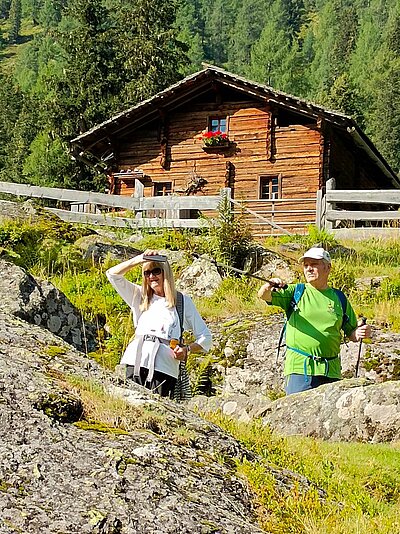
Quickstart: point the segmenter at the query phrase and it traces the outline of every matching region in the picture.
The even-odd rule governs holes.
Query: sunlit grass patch
[[[265,530],[274,534],[294,533],[367,534],[373,532],[389,534],[400,532],[400,519],[398,513],[400,502],[400,444],[333,443],[298,437],[281,438],[257,420],[249,424],[237,422],[218,413],[206,414],[207,419],[218,424],[260,457],[259,461],[238,464],[238,470],[247,480],[256,495],[260,523]],[[305,476],[315,485],[306,493],[295,486],[288,492],[279,494],[266,465],[290,470]],[[325,497],[321,498],[315,488],[323,489]]]

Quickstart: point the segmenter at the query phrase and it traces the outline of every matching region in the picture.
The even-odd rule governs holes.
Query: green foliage
[[[301,61],[302,61],[298,44],[292,37],[294,28],[290,25],[284,3],[280,0],[275,0],[270,6],[265,19],[265,24],[258,41],[253,44],[251,51],[251,59],[248,71],[249,76],[253,79],[265,84],[270,85],[278,89],[296,94],[304,94],[302,86],[304,79],[302,76]]]
[[[163,228],[146,234],[143,230],[143,238],[136,242],[135,246],[142,250],[151,249],[163,249],[175,251],[186,251],[189,253],[195,251],[196,241],[195,237],[191,231]]]
[[[304,245],[306,249],[316,246],[322,247],[328,250],[333,248],[339,244],[333,234],[329,233],[329,231],[323,229],[319,230],[316,226],[311,225],[307,227],[308,233],[304,236],[300,237],[301,241]]]
[[[19,37],[21,25],[22,12],[21,5],[21,0],[11,0],[10,10],[9,13],[10,29],[8,39],[10,43],[16,43]]]
[[[209,395],[215,394],[215,390],[213,386],[214,381],[212,377],[216,374],[213,368],[213,358],[212,354],[202,355],[191,353],[190,352],[187,363],[187,367],[190,377],[191,390],[193,395]]]
[[[68,147],[58,138],[52,140],[47,132],[40,132],[31,143],[29,150],[29,155],[27,156],[23,165],[23,173],[26,177],[28,182],[32,184],[54,187],[67,182],[66,174],[71,174],[72,161],[68,152]]]
[[[46,277],[51,277],[55,272],[80,267],[83,262],[81,254],[75,249],[71,243],[84,234],[87,229],[75,229],[70,225],[50,216],[34,222],[20,221],[9,221],[0,225],[0,247],[13,258],[14,262],[25,268],[39,271]]]
[[[329,283],[334,287],[340,289],[346,293],[347,295],[351,295],[353,293],[355,286],[355,281],[357,273],[355,266],[352,262],[349,262],[347,258],[335,258],[333,262],[329,279]]]
[[[353,534],[368,534],[373,531],[387,533],[398,531],[400,526],[397,512],[400,500],[400,494],[397,480],[400,474],[399,465],[399,448],[390,444],[380,445],[319,442],[309,438],[283,438],[276,435],[259,420],[248,424],[240,423],[220,414],[207,414],[207,418],[229,432],[257,455],[258,460],[238,462],[237,467],[239,473],[246,478],[250,486],[257,496],[257,513],[262,528],[274,534],[290,533],[301,534],[316,532],[335,534],[346,532]],[[302,490],[295,483],[289,491],[280,491],[270,469],[270,465],[296,472],[308,478],[312,483],[308,490]],[[324,493],[323,498],[316,489],[321,488]]]
[[[66,271],[60,276],[53,276],[52,281],[81,312],[85,320],[92,322],[97,325],[99,338],[99,350],[89,355],[107,368],[114,369],[116,364],[120,361],[123,352],[130,340],[134,332],[131,316],[129,308],[122,299],[117,296],[114,289],[108,281],[102,269],[92,267],[80,272]],[[103,331],[103,325],[107,325],[107,331]]]
[[[160,0],[130,0],[120,1],[110,0],[111,10],[115,30],[113,36],[116,52],[115,60],[121,67],[117,77],[125,82],[121,94],[124,105],[133,104],[153,95],[179,79],[179,72],[187,60],[185,53],[187,47],[178,40],[175,26],[176,9],[177,5],[174,0],[167,2]]]
[[[265,306],[256,296],[261,283],[246,277],[239,278],[233,277],[225,277],[222,281],[218,288],[211,297],[204,297],[196,303],[201,315],[208,318],[223,317],[231,317],[247,311],[260,311],[264,310]]]
[[[250,229],[245,222],[242,214],[234,214],[229,198],[223,194],[218,210],[218,218],[205,228],[205,243],[204,241],[205,252],[209,253],[214,259],[221,263],[235,267],[241,267],[250,248],[252,243],[251,233]]]

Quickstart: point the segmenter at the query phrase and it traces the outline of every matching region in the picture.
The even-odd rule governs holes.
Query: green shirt
[[[343,312],[341,303],[334,289],[330,288],[321,291],[316,289],[311,284],[305,284],[304,292],[297,306],[297,310],[293,311],[286,326],[286,343],[287,347],[284,372],[285,376],[294,373],[303,374],[305,370],[304,366],[306,362],[307,375],[326,375],[332,378],[341,378],[341,369],[339,356],[341,339],[341,330],[343,318]],[[289,285],[288,289],[272,292],[272,304],[280,307],[287,311],[295,291],[295,285]],[[357,320],[351,305],[347,302],[346,314],[349,319],[344,326],[344,331],[347,336],[357,327]],[[289,347],[295,348],[313,356],[328,360],[316,360],[293,351]]]

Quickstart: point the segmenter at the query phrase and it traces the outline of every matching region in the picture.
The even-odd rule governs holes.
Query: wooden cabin
[[[176,84],[84,133],[72,141],[73,155],[101,168],[109,175],[110,193],[150,197],[165,195],[218,195],[221,188],[230,187],[232,199],[242,202],[256,235],[268,234],[273,227],[262,220],[273,221],[283,229],[298,231],[315,222],[317,195],[331,178],[335,179],[337,189],[387,189],[400,187],[399,179],[372,143],[351,118],[238,76],[216,67],[209,66],[203,70],[187,77]]]

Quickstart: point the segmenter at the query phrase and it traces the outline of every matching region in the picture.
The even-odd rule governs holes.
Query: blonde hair
[[[149,261],[142,264],[142,298],[140,306],[140,311],[145,311],[149,308],[151,300],[154,294],[154,292],[150,285],[149,280],[143,274],[145,270],[150,270],[158,267],[162,270],[164,275],[163,286],[167,307],[172,308],[176,306],[176,291],[174,278],[170,264],[167,262],[159,262]]]

